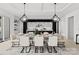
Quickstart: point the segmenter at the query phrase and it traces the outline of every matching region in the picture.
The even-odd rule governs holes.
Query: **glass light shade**
[[[23,22],[24,22],[28,19],[26,15],[25,14],[19,19]]]
[[[60,21],[60,19],[56,14],[53,16],[53,20],[56,21]]]

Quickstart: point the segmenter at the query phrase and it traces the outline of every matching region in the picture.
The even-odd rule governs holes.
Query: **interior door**
[[[72,16],[68,18],[68,39],[70,39],[74,41],[74,16]]]

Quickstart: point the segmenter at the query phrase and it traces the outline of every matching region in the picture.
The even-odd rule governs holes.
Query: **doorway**
[[[70,39],[74,41],[74,16],[72,16],[68,18],[68,39]]]

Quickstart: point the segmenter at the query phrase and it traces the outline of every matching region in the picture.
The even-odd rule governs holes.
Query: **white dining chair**
[[[24,35],[20,36],[20,47],[23,47],[21,51],[22,54],[26,49],[26,53],[29,53],[31,48],[30,47],[29,37]],[[28,47],[29,49],[27,52]]]
[[[48,37],[49,35],[49,33],[48,32],[44,32],[43,35],[43,37]]]
[[[19,46],[19,36],[16,34],[12,34],[11,33],[10,38],[12,45],[12,47],[17,46]]]
[[[32,32],[27,33],[30,35],[34,35],[34,33]]]
[[[44,40],[43,36],[39,35],[36,35],[34,38],[35,49],[35,53],[37,53],[39,48],[40,48],[40,53],[43,53],[44,51],[44,46],[43,42]]]
[[[51,37],[49,36],[53,36],[53,34],[49,34],[48,36]]]
[[[50,33],[47,32],[42,33],[45,34],[45,35]]]
[[[55,53],[57,53],[56,49],[54,48],[57,46],[58,38],[57,36],[49,36],[48,43],[48,52],[51,53],[52,53],[52,46],[53,48]],[[49,47],[51,50],[49,52]]]

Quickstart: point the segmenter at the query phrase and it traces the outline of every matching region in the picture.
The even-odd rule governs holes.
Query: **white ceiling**
[[[34,18],[32,19],[38,18],[36,19],[40,18],[41,20],[41,18],[48,19],[52,18],[52,17],[54,13],[54,4],[52,3],[27,3],[26,6],[26,14],[28,17],[29,18]],[[4,14],[6,13],[7,16],[7,14],[10,15],[20,17],[23,15],[24,10],[23,7],[24,9],[23,3],[0,3],[0,14],[1,14],[5,13]],[[78,7],[79,4],[75,4],[65,3],[57,3],[57,15],[58,13],[59,17],[63,17],[62,16],[67,14],[68,13],[77,9],[79,9],[79,5]],[[2,11],[3,13],[1,13]]]

